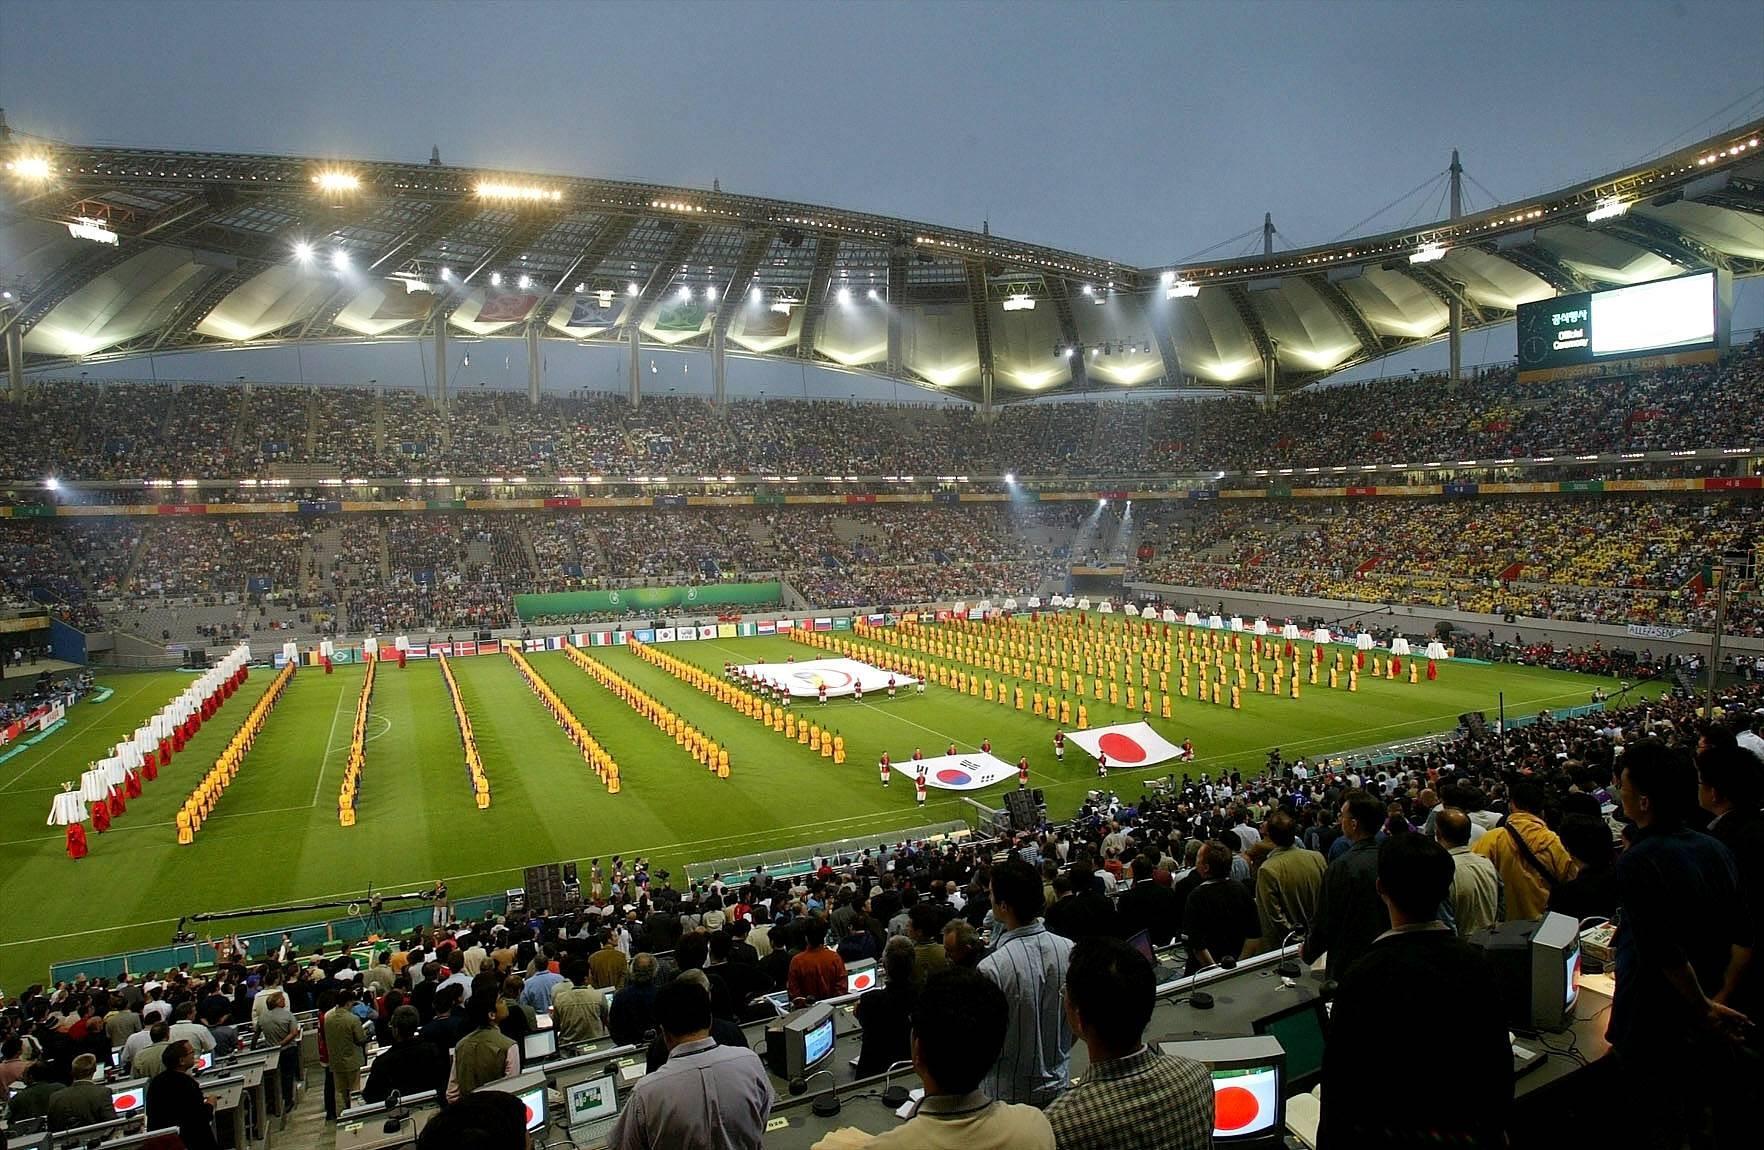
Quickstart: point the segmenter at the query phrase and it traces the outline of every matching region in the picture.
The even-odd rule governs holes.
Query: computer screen
[[[565,1097],[566,1113],[566,1124],[572,1128],[585,1125],[615,1116],[618,1111],[616,1088],[616,1075],[608,1075],[572,1084],[567,1088]]]
[[[215,1059],[213,1053],[199,1053],[194,1070],[199,1073],[210,1069],[214,1064]]]
[[[861,993],[874,988],[877,984],[876,959],[863,959],[847,963],[847,993]]]
[[[812,1069],[832,1052],[835,1038],[835,1020],[830,1014],[823,1022],[806,1032],[804,1036],[804,1069]]]
[[[1228,1139],[1248,1139],[1270,1134],[1281,1122],[1279,1070],[1275,1067],[1245,1067],[1241,1068],[1213,1068],[1212,1075],[1215,1103],[1215,1143]]]
[[[123,1088],[112,1088],[111,1093],[113,1110],[119,1115],[131,1113],[145,1106],[145,1084]]]
[[[1271,1036],[1278,1040],[1284,1053],[1286,1074],[1284,1092],[1287,1097],[1308,1092],[1320,1078],[1324,1054],[1324,1018],[1320,999],[1311,999],[1255,1021],[1252,1028],[1256,1034]]]
[[[557,1048],[557,1034],[555,1030],[540,1030],[531,1032],[524,1036],[522,1042],[522,1061],[523,1067],[530,1063],[542,1061],[555,1055]]]
[[[762,996],[775,1007],[779,1015],[788,1014],[791,1008],[791,998],[788,991],[777,991]]]
[[[1155,966],[1157,961],[1154,949],[1151,944],[1148,931],[1140,931],[1127,940],[1129,945],[1138,950],[1147,960]]]
[[[1571,1011],[1577,1002],[1582,974],[1582,953],[1579,945],[1571,947],[1565,958],[1565,1011]]]
[[[1210,1071],[1215,1097],[1214,1144],[1218,1147],[1278,1146],[1284,1135],[1286,1093],[1282,1083],[1286,1060],[1279,1041],[1271,1035],[1248,1037],[1160,1043],[1160,1051],[1201,1062]]]
[[[541,1030],[548,1030],[553,1028],[554,1024],[554,1020],[550,1014],[538,1014],[536,1017],[537,1028]]]
[[[521,1092],[518,1096],[525,1108],[526,1116],[526,1128],[528,1132],[537,1132],[547,1125],[546,1096],[546,1088],[542,1083],[539,1086]]]

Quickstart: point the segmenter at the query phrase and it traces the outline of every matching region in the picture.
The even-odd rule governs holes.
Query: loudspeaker
[[[1473,735],[1478,736],[1484,735],[1487,730],[1486,718],[1484,713],[1480,711],[1461,713],[1458,720],[1462,727]]]

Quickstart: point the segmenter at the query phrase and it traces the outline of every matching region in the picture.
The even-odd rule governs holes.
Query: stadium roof
[[[1521,302],[1718,266],[1744,277],[1764,270],[1764,120],[1601,179],[1443,222],[1306,249],[1199,264],[1136,267],[986,234],[857,212],[710,190],[420,164],[83,146],[9,133],[0,123],[0,321],[21,330],[26,368],[247,345],[430,338],[437,322],[458,336],[543,338],[617,344],[635,327],[643,344],[703,348],[722,338],[727,352],[886,376],[979,399],[990,368],[997,403],[1082,387],[1093,393],[1155,387],[1261,388],[1269,356],[1284,390],[1445,334],[1450,301],[1461,301],[1466,330],[1506,321]],[[1423,263],[1409,258],[1423,249],[1444,255]]]

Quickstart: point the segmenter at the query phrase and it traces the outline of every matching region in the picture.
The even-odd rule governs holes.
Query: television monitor
[[[1325,1039],[1325,1017],[1321,998],[1311,998],[1254,1021],[1251,1027],[1257,1035],[1268,1035],[1278,1040],[1285,1057],[1285,1074],[1283,1089],[1286,1098],[1309,1092],[1320,1080],[1323,1062]]]
[[[1541,919],[1501,923],[1465,936],[1465,941],[1480,952],[1494,973],[1509,1028],[1521,1030],[1556,1030],[1570,1018],[1578,999],[1582,959],[1577,919],[1552,912]]]
[[[530,1133],[542,1130],[547,1122],[546,1079],[542,1073],[521,1073],[485,1085],[479,1088],[516,1095],[526,1108],[526,1128]]]
[[[1129,945],[1139,951],[1154,966],[1158,963],[1155,951],[1150,941],[1148,932],[1142,930],[1127,940]]]
[[[535,1133],[544,1129],[548,1123],[547,1108],[547,1087],[542,1083],[521,1092],[518,1096],[525,1108],[526,1120],[526,1130],[530,1133]]]
[[[556,1055],[557,1047],[557,1032],[553,1030],[536,1030],[525,1035],[522,1040],[522,1052],[521,1056],[523,1068],[542,1062]]]
[[[618,1112],[615,1074],[606,1075],[572,1084],[565,1091],[565,1121],[568,1128],[574,1129],[615,1117]]]
[[[198,1054],[194,1072],[199,1073],[209,1070],[214,1066],[215,1058],[212,1052],[207,1052]]]
[[[819,1003],[788,1014],[766,1026],[766,1059],[773,1073],[788,1079],[801,1078],[818,1069],[831,1058],[835,1047],[836,1031],[834,1009],[824,1003]]]
[[[135,1083],[113,1086],[110,1091],[113,1109],[116,1114],[121,1115],[135,1112],[143,1108],[146,1101],[146,1081],[140,1081]]]
[[[847,993],[862,993],[875,987],[878,982],[876,959],[861,959],[846,963],[847,981]]]
[[[1271,1036],[1160,1043],[1161,1051],[1201,1062],[1210,1071],[1215,1097],[1214,1146],[1222,1148],[1247,1147],[1277,1147],[1283,1144],[1285,1127],[1284,1056],[1279,1041]]]
[[[548,1030],[553,1028],[555,1024],[552,1016],[548,1013],[536,1015],[537,1028],[541,1030]]]

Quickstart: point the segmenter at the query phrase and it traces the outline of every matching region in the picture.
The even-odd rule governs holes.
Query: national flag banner
[[[570,316],[565,326],[570,327],[610,327],[617,318],[617,307],[612,297],[606,297],[604,307],[600,295],[577,295],[573,304]]]
[[[719,637],[753,637],[756,633],[755,623],[747,622],[719,625]],[[721,629],[726,625],[732,629],[726,635]]]
[[[563,650],[566,644],[566,636],[562,635],[548,636],[545,641],[546,649],[551,650]]]
[[[859,685],[871,695],[880,695],[886,688],[891,677],[898,687],[907,687],[917,683],[918,679],[855,660],[843,658],[826,658],[779,665],[763,663],[744,665],[740,669],[751,677],[758,677],[779,683],[795,698],[815,698],[824,686],[830,698],[852,695]]]
[[[831,631],[833,626],[833,621],[830,617],[814,619],[812,623],[812,629],[816,631]]]
[[[476,641],[455,641],[454,646],[455,654],[462,657],[469,656],[475,656],[478,652],[478,646]]]
[[[971,621],[976,621],[983,620],[986,614],[984,609],[979,607],[970,607],[967,612],[967,618]]]
[[[412,643],[407,646],[406,653],[408,658],[426,658],[430,655],[428,644]]]
[[[613,632],[607,631],[595,631],[587,636],[589,646],[608,646],[613,644]]]
[[[696,628],[691,626],[676,628],[675,637],[676,641],[696,641],[698,637]]]
[[[852,618],[849,616],[834,617],[833,624],[833,629],[840,631],[848,631],[852,629]]]
[[[1094,758],[1106,753],[1109,767],[1124,769],[1151,766],[1181,757],[1181,748],[1167,741],[1144,721],[1068,732],[1066,738]]]
[[[1016,767],[990,754],[976,751],[972,753],[928,758],[916,763],[911,760],[910,753],[893,756],[896,768],[902,772],[907,783],[912,783],[919,765],[924,767],[928,787],[957,791],[978,790],[1016,777]]]
[[[741,335],[751,338],[772,338],[786,336],[790,331],[792,319],[791,310],[777,311],[768,308],[764,310],[749,308],[741,312]]]
[[[529,652],[540,652],[545,650],[545,639],[542,637],[526,637],[523,641],[523,650]]]
[[[652,629],[638,629],[632,634],[638,643],[652,643],[657,642],[657,632]]]
[[[433,293],[409,291],[404,281],[388,279],[381,282],[382,297],[370,318],[376,321],[397,321],[406,322],[427,317],[435,300]]]
[[[628,641],[628,633],[623,630],[614,630],[612,634],[614,645],[626,645]]]
[[[719,626],[714,625],[700,625],[697,629],[697,637],[701,640],[714,639],[719,637]]]
[[[787,618],[785,619],[780,619],[776,621],[776,632],[780,634],[795,630],[795,621]]]
[[[478,654],[483,655],[491,655],[499,653],[503,647],[502,641],[495,639],[484,640],[479,641],[477,645]]]
[[[451,657],[455,657],[457,653],[454,644],[450,642],[439,642],[431,645],[431,649],[432,653],[438,656]]]
[[[708,317],[707,309],[696,300],[680,300],[675,298],[663,303],[655,312],[653,326],[656,331],[683,332],[697,332],[702,330]]]
[[[747,624],[744,626],[751,626],[753,630],[751,634],[762,635],[774,635],[778,629],[776,623],[770,620],[763,620],[753,624]]]
[[[476,317],[476,322],[489,323],[506,323],[524,319],[536,304],[539,298],[535,293],[492,293],[485,297]]]
[[[866,615],[865,620],[866,624],[873,626],[879,626],[884,625],[886,618],[885,614],[874,613]]]
[[[676,638],[676,628],[658,628],[653,633],[653,641],[659,643],[673,642]]]

